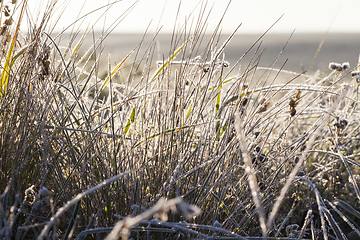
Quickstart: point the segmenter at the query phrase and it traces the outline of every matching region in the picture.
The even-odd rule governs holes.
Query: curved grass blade
[[[66,212],[69,208],[75,204],[76,204],[84,197],[113,182],[121,178],[126,176],[135,171],[139,169],[132,169],[134,170],[127,171],[119,174],[104,181],[99,183],[95,186],[79,194],[75,197],[67,202],[64,206],[60,208],[47,224],[43,229],[40,234],[37,238],[39,240],[45,239],[53,225],[62,214]]]

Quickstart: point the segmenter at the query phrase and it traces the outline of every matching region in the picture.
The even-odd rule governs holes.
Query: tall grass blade
[[[17,38],[18,32],[19,31],[22,18],[25,6],[27,1],[25,0],[24,0],[22,6],[18,21],[12,40],[10,47],[8,51],[7,56],[5,60],[4,67],[1,75],[0,84],[0,97],[4,95],[5,95],[7,88],[11,68],[13,63],[12,58],[13,53]]]
[[[43,229],[40,234],[36,239],[41,240],[45,239],[54,223],[55,223],[60,216],[72,206],[76,204],[84,197],[94,192],[111,183],[121,178],[126,176],[131,173],[139,169],[132,169],[134,170],[124,172],[99,183],[95,186],[79,194],[75,197],[69,201],[62,207],[60,208],[47,224]]]
[[[187,44],[192,38],[189,38],[186,42],[182,44],[168,60],[162,65],[154,75],[152,78],[153,81],[167,66],[178,54]]]
[[[75,223],[76,217],[78,213],[80,206],[80,202],[81,204],[80,200],[75,206],[72,217],[71,218],[69,223],[68,228],[65,234],[64,239],[65,240],[69,239],[69,237],[71,238],[70,234],[73,229]]]
[[[123,60],[113,69],[111,73],[111,77],[114,76],[114,75],[124,63],[131,55],[134,51],[133,49],[124,59],[123,57]],[[104,89],[106,85],[110,80],[110,76],[108,76],[105,80],[102,86],[99,91],[100,92]]]

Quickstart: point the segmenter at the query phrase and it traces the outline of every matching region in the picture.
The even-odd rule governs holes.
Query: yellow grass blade
[[[158,70],[153,77],[152,80],[154,80],[165,68],[177,55],[187,44],[192,38],[190,38],[184,43],[182,43],[184,44],[180,46],[170,58],[170,59],[165,62]]]
[[[122,65],[130,56],[134,51],[133,49],[123,60],[119,63],[111,73],[111,77],[117,72]],[[100,92],[101,92],[109,81],[110,80],[110,76],[108,76],[105,81],[100,90]]]
[[[81,38],[78,42],[78,43],[73,51],[73,55],[74,55],[82,44],[84,40],[87,35],[88,31],[88,27],[87,27],[84,32]]]
[[[17,37],[18,32],[19,30],[22,17],[24,9],[26,2],[26,0],[23,3],[20,14],[16,29],[8,52],[7,55],[4,66],[1,76],[0,83],[0,96],[3,96],[6,92],[8,81],[9,76],[10,72],[10,69],[13,63],[11,60],[15,45]]]

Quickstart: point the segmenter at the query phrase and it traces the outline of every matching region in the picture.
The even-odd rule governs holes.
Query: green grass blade
[[[135,119],[135,117],[136,107],[134,107],[131,113],[130,118],[127,123],[124,129],[124,135],[125,137],[130,127],[131,123],[133,123]]]

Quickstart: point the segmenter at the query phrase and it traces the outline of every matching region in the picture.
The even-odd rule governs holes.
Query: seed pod
[[[264,102],[266,103],[262,104],[262,108],[261,106],[258,112],[259,113],[265,112],[267,109],[267,107],[271,104],[268,102]]]
[[[224,62],[223,61],[222,66],[226,68],[229,67],[230,64],[228,62]]]
[[[342,69],[345,70],[349,69],[350,67],[350,66],[349,62],[346,62],[342,63]]]
[[[347,120],[344,119],[340,121],[340,124],[343,129],[348,125],[348,124]]]
[[[5,24],[4,26],[0,28],[0,35],[4,35],[5,31],[6,33],[7,27]]]
[[[352,71],[351,74],[352,78],[353,77],[357,75],[359,75],[359,71]]]
[[[10,18],[8,19],[6,19],[4,23],[4,25],[8,25],[8,26],[12,24],[13,22],[14,21]]]
[[[241,101],[241,106],[246,106],[246,105],[248,102],[248,98],[243,98]]]
[[[338,63],[336,63],[336,70],[338,71],[342,71],[343,69],[342,65]]]
[[[289,104],[290,108],[295,108],[297,105],[296,99],[295,101],[292,97],[289,101]]]
[[[329,68],[332,70],[336,70],[337,68],[337,67],[336,63],[332,62],[329,63]]]
[[[291,108],[290,110],[290,114],[292,118],[296,113],[296,109],[295,108]]]
[[[10,10],[8,6],[6,5],[4,8],[4,13],[6,17],[9,17],[10,15]]]

